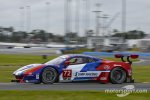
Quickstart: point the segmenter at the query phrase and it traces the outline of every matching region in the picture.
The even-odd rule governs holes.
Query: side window
[[[89,58],[89,62],[95,62],[95,60],[91,58]]]
[[[87,58],[88,63],[93,62],[95,62],[95,60],[91,58]]]
[[[86,63],[84,58],[82,57],[75,57],[69,60],[69,61],[71,65],[77,64],[81,64]]]

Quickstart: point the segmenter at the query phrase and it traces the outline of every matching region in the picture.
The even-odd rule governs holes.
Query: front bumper
[[[15,82],[20,83],[20,80],[11,80],[11,82]]]
[[[12,80],[11,81],[11,82],[24,83],[39,83],[40,81],[39,77],[36,76],[38,75],[34,75],[24,76],[16,76],[14,75],[16,79]]]

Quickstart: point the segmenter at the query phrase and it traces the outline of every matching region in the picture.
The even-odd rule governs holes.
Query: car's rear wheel
[[[111,83],[116,84],[120,84],[125,82],[127,74],[126,76],[126,72],[121,68],[117,67],[113,69],[110,73],[110,79]]]
[[[56,70],[54,68],[50,67],[46,67],[45,69],[44,67],[42,74],[41,75],[41,79],[42,83],[47,84],[52,84],[57,80],[58,74]]]

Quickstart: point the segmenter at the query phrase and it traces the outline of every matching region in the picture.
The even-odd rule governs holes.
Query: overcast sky
[[[50,16],[49,21],[50,27],[48,31],[58,34],[63,34],[64,32],[64,0],[0,0],[0,26],[7,27],[12,26],[17,30],[22,30],[23,28],[23,27],[20,26],[23,24],[23,20],[26,22],[25,18],[21,17],[21,11],[19,8],[23,6],[25,7],[27,6],[31,6],[31,25],[30,30],[37,29],[46,29],[46,19],[47,21],[46,12],[46,2],[50,2]],[[150,33],[150,0],[127,0],[127,30],[132,30],[136,29],[144,31],[147,33]],[[103,13],[108,14],[110,18],[107,20],[109,20],[116,14],[120,12],[121,12],[121,1],[123,0],[90,0],[91,2],[90,4],[91,8],[89,12],[90,12],[90,29],[96,30],[95,29],[95,16],[93,12],[91,12],[95,10],[95,3],[98,2],[102,4],[101,9]],[[81,1],[80,6],[81,6],[80,11],[80,34],[83,34],[84,26],[85,26],[83,22],[84,17],[83,16],[84,0],[79,0]],[[116,29],[121,30],[121,13],[115,20],[112,25],[112,29]],[[73,1],[72,6],[72,31],[76,31],[74,29],[76,20],[75,19],[75,11],[74,7],[75,5]],[[25,22],[24,26],[24,31],[25,30],[27,29],[27,25]],[[26,16],[27,15],[23,16],[26,17]],[[76,0],[71,0],[74,1]]]

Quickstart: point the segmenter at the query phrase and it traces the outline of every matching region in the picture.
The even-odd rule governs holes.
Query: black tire
[[[33,84],[41,84],[41,82],[36,82]]]
[[[56,70],[53,68],[51,67],[47,67],[43,69],[41,76],[41,82],[45,84],[52,84],[57,80],[58,74]]]
[[[110,79],[111,83],[116,84],[120,84],[125,82],[127,76],[126,72],[122,69],[118,67],[114,68],[110,73]]]
[[[59,83],[59,77],[58,75],[55,81],[55,83]]]

